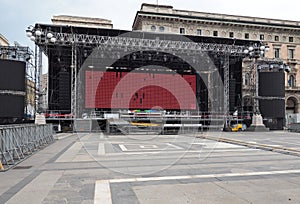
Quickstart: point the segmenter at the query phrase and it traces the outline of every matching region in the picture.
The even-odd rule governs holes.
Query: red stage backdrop
[[[86,71],[85,74],[85,108],[102,108],[141,109],[158,109],[160,108],[170,110],[196,110],[196,75],[190,75],[169,74],[147,73],[119,72]]]

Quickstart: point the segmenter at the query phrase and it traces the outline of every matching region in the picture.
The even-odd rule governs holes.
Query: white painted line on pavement
[[[143,182],[156,181],[177,180],[197,179],[202,178],[202,179],[207,178],[223,178],[228,177],[249,176],[257,176],[270,175],[287,174],[291,174],[300,173],[300,170],[283,170],[279,171],[273,171],[253,172],[235,173],[213,174],[195,175],[177,176],[155,177],[148,177],[130,178],[118,179],[104,180],[100,180],[96,181],[95,191],[94,198],[94,204],[112,204],[112,201],[110,187],[110,183],[124,183]]]
[[[99,143],[98,148],[98,155],[105,155],[105,144],[103,143]]]
[[[254,172],[235,173],[215,174],[211,174],[197,175],[181,176],[177,176],[157,177],[137,178],[117,179],[113,179],[109,180],[111,184],[112,183],[116,183],[133,182],[144,182],[151,181],[170,180],[179,180],[186,179],[205,178],[220,178],[229,177],[248,176],[255,176],[270,175],[285,174],[289,174],[300,173],[300,170],[282,170],[280,171],[274,171]]]
[[[124,146],[126,145],[120,144],[119,143],[119,147],[120,147],[122,151],[128,151],[128,149]]]
[[[140,145],[138,146],[142,149],[156,149],[159,147],[156,145]]]
[[[94,204],[112,204],[112,201],[110,187],[109,180],[97,180],[95,186],[94,200]]]
[[[172,147],[176,149],[183,149],[183,148],[176,145],[170,144],[172,143],[167,143],[167,145]]]
[[[196,150],[186,150],[182,149],[181,151],[171,151],[163,149],[160,151],[151,151],[133,152],[129,152],[129,151],[121,153],[106,153],[107,156],[111,156],[126,155],[134,155],[151,154],[172,154],[181,153],[179,154],[186,153],[210,153],[227,152],[232,152],[245,151],[249,152],[254,151],[252,152],[258,151],[262,151],[264,150],[254,149],[238,149],[222,150],[214,149],[208,150],[210,149],[200,150],[202,149]],[[147,148],[146,150],[148,150]]]
[[[208,141],[207,143],[203,143],[195,142],[193,143],[189,143],[192,145],[204,145],[204,146],[208,144]]]

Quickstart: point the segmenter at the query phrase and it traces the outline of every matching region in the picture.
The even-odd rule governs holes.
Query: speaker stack
[[[259,100],[260,111],[262,115],[265,120],[264,122],[267,127],[272,130],[282,130],[284,126],[285,110],[285,91],[284,82],[285,78],[284,76],[284,72],[259,72],[259,96],[264,98]]]

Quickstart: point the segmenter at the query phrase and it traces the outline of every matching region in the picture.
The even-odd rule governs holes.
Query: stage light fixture
[[[87,50],[84,50],[84,54],[83,52],[84,57],[87,57]]]
[[[285,65],[285,70],[288,74],[291,70],[291,68],[287,65]]]
[[[55,43],[56,42],[56,38],[52,37],[51,36],[50,42]]]
[[[53,36],[54,35],[50,32],[48,33],[47,33],[46,37],[47,35],[47,38],[51,39]]]
[[[32,35],[32,31],[30,30],[26,30],[26,36],[30,38]]]
[[[279,66],[279,71],[282,71],[284,68],[284,66],[285,65],[281,64]]]
[[[167,60],[167,55],[165,55],[163,57],[165,63]]]
[[[260,45],[260,50],[263,51],[265,50],[265,46],[263,44],[261,47]]]
[[[31,58],[32,57],[28,54],[25,55],[25,60],[28,62]]]
[[[36,30],[35,33],[36,36],[40,37],[42,34],[43,33],[39,30]]]
[[[17,56],[17,55],[16,51],[15,51],[11,53],[11,57],[15,59]]]
[[[269,66],[269,70],[273,70],[274,66],[275,65],[271,64]]]

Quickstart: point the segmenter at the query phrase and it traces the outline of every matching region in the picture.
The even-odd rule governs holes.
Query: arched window
[[[294,96],[290,97],[289,97],[286,102],[286,113],[295,114],[293,113],[298,113],[298,99],[297,101],[296,97],[292,97]]]
[[[151,26],[151,31],[156,31],[156,26],[154,25]]]
[[[248,86],[250,85],[250,75],[251,74],[247,73],[245,75],[245,85]]]
[[[290,75],[288,81],[289,88],[290,87],[295,87],[296,85],[295,79],[294,75]]]

